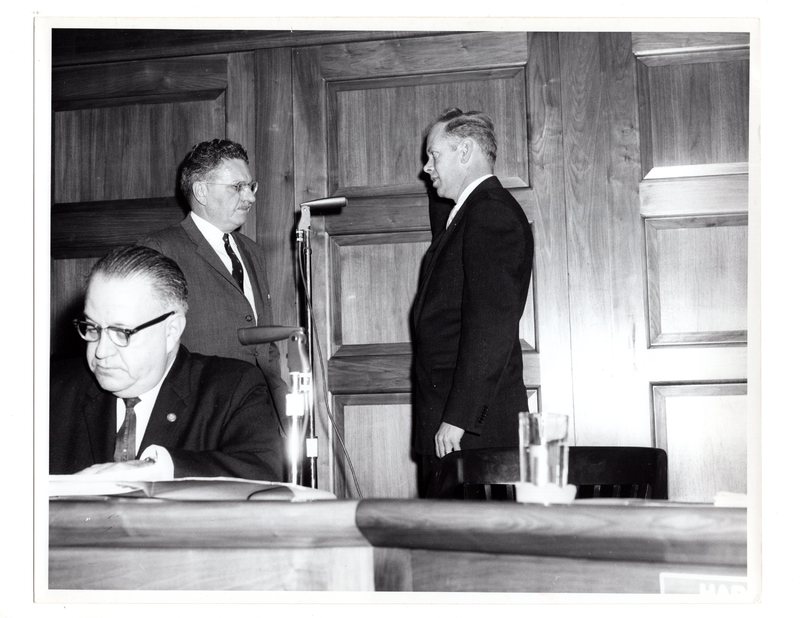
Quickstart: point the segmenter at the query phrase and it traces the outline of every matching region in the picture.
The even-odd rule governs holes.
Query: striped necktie
[[[244,291],[244,278],[242,265],[229,243],[229,234],[225,233],[223,236],[224,247],[227,254],[231,260],[232,266],[232,275],[241,291]]]

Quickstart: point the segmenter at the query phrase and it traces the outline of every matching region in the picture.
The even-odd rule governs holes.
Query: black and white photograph
[[[248,610],[323,615],[325,603],[372,613],[478,605],[519,616],[543,603],[556,614],[572,608],[663,613],[727,609],[738,615],[764,609],[762,420],[762,29],[757,14],[671,18],[537,17],[530,6],[519,17],[157,18],[33,15],[34,69],[34,289],[32,454],[33,546],[28,548],[33,606],[72,611],[159,610],[173,604],[247,605]]]

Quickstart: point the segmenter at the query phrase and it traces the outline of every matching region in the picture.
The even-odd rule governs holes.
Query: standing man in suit
[[[255,367],[243,361],[191,353],[180,344],[188,308],[186,279],[174,261],[149,248],[135,245],[119,248],[98,261],[90,273],[85,298],[84,317],[74,321],[79,334],[86,342],[86,362],[74,358],[51,367],[50,397],[50,474],[92,473],[120,480],[160,480],[191,476],[220,476],[283,481],[283,442],[276,413],[271,406],[263,376]]]
[[[412,310],[414,410],[414,447],[419,457],[422,494],[438,467],[438,459],[455,450],[518,445],[518,412],[528,410],[518,330],[530,283],[533,254],[533,238],[527,219],[519,204],[493,174],[497,150],[493,123],[485,113],[449,109],[428,128],[426,145],[427,161],[424,168],[439,196],[456,202],[444,227],[433,229],[433,241],[423,259],[419,286]]]
[[[245,222],[255,203],[258,185],[250,173],[247,153],[241,145],[225,139],[216,139],[196,144],[182,162],[180,170],[180,188],[192,211],[181,223],[162,230],[142,240],[141,244],[155,249],[174,260],[185,274],[189,288],[189,300],[192,310],[188,317],[183,342],[190,350],[204,354],[241,359],[259,367],[268,383],[274,406],[283,415],[288,387],[281,377],[279,355],[276,344],[241,345],[237,334],[238,328],[273,324],[265,253],[255,242],[237,231]]]

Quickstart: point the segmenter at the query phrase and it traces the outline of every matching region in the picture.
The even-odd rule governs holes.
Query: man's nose
[[[106,330],[100,331],[100,336],[98,340],[95,344],[94,356],[97,358],[104,358],[112,355],[116,353],[117,347],[111,340]]]
[[[430,159],[424,164],[423,168],[423,172],[429,175],[430,175],[431,172],[433,168],[431,164],[431,160]]]

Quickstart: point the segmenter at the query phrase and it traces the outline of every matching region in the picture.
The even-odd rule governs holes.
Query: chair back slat
[[[626,498],[667,499],[667,455],[664,450],[650,447],[572,446],[569,451],[568,482],[577,486],[577,499],[609,497]],[[431,497],[475,499],[514,499],[513,483],[519,480],[519,455],[517,447],[466,450],[451,453],[442,460],[442,467],[434,481]]]

